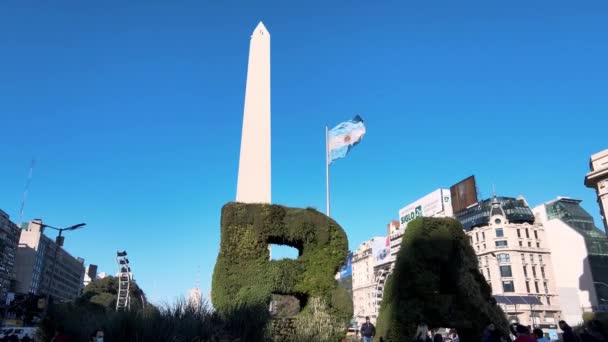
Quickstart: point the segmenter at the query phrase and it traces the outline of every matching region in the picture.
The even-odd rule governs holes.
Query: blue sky
[[[332,215],[348,232],[351,249],[369,237],[384,234],[388,221],[397,218],[399,208],[437,188],[446,187],[474,173],[482,196],[490,196],[493,183],[501,196],[524,195],[533,206],[561,195],[579,198],[601,226],[594,192],[582,185],[591,154],[607,148],[608,88],[607,3],[539,1],[419,2],[394,1],[276,2],[176,1],[77,1],[45,2],[3,1],[0,7],[0,166],[0,207],[16,219],[31,158],[37,159],[24,218],[39,217],[51,225],[65,226],[84,221],[89,226],[66,236],[66,249],[109,272],[115,272],[114,252],[128,250],[136,278],[154,301],[171,300],[193,287],[200,264],[202,289],[207,293],[219,244],[219,218],[221,206],[235,197],[249,35],[261,19],[272,35],[273,202],[291,206],[325,208],[324,124],[334,125],[359,113],[366,121],[368,133],[348,157],[332,165]]]

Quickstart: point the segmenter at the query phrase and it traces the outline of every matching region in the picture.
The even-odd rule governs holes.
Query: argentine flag
[[[351,120],[339,124],[328,132],[328,162],[329,164],[338,159],[345,157],[351,149],[361,141],[366,132],[366,128],[362,119],[358,114]]]

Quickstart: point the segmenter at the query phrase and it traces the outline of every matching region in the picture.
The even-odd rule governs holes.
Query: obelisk
[[[246,86],[240,155],[236,201],[246,203],[271,203],[271,129],[270,84],[270,34],[261,21],[251,35]]]

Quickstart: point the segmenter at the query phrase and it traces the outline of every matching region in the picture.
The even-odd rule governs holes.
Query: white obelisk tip
[[[260,35],[265,36],[263,35],[269,36],[269,33],[262,21],[260,21],[254,30],[251,36]]]

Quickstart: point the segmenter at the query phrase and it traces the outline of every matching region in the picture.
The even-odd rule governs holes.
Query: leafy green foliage
[[[98,279],[90,282],[84,290],[82,296],[77,299],[77,303],[82,304],[86,302],[99,305],[107,309],[115,310],[117,295],[119,286],[118,279],[115,277],[109,276],[102,279]],[[130,286],[131,305],[132,309],[142,308],[143,306],[142,302],[145,301],[145,293],[139,287],[136,282],[132,282]]]
[[[496,324],[498,329],[506,334],[508,324],[505,314],[493,300],[490,288],[478,270],[478,260],[459,222],[450,218],[426,218],[422,217],[410,222],[405,232],[394,270],[386,284],[378,322],[378,334],[394,341],[402,341],[412,339],[418,322],[426,322],[431,328],[444,327],[457,328],[462,341],[479,341],[486,325],[491,322]]]
[[[105,340],[116,342],[190,342],[207,341],[211,342],[256,341],[263,341],[265,322],[262,318],[268,308],[249,309],[245,310],[237,308],[233,311],[220,315],[214,312],[205,302],[198,306],[188,305],[187,301],[183,299],[174,304],[162,306],[158,309],[152,306],[148,306],[143,310],[133,310],[125,312],[118,312],[111,310],[105,310],[96,305],[72,303],[66,303],[51,306],[48,316],[43,319],[40,326],[40,333],[37,340],[44,341],[50,341],[57,327],[62,326],[73,341],[88,341],[90,334],[98,328],[102,328],[105,333]]]
[[[237,307],[268,307],[272,294],[292,295],[300,299],[304,306],[299,316],[310,317],[312,311],[308,306],[315,300],[321,310],[344,322],[335,323],[341,325],[352,316],[352,301],[346,300],[334,278],[336,273],[346,257],[348,245],[345,233],[335,221],[313,209],[289,208],[277,205],[229,203],[223,207],[222,214],[220,252],[214,269],[212,289],[212,301],[215,307],[221,313],[228,312]],[[273,261],[269,260],[268,244],[287,245],[298,249],[300,253],[299,259]]]

